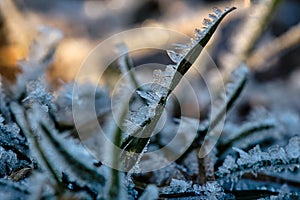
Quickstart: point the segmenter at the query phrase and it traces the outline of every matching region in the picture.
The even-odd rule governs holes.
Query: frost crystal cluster
[[[220,177],[231,180],[236,180],[237,177],[241,176],[246,173],[255,173],[266,171],[271,172],[293,171],[299,168],[300,160],[300,137],[297,136],[290,139],[288,145],[284,148],[277,145],[269,147],[267,151],[262,151],[259,145],[256,146],[252,149],[246,152],[241,149],[233,147],[234,150],[239,153],[239,157],[236,161],[232,156],[228,155],[225,160],[222,166],[220,166],[218,172],[217,170],[217,175]]]
[[[107,89],[100,86],[95,90],[93,83],[62,83],[61,89],[53,90],[46,77],[46,71],[53,60],[56,47],[63,34],[54,28],[40,27],[38,35],[31,46],[28,58],[19,63],[22,73],[18,74],[15,83],[7,83],[0,76],[0,199],[7,199],[193,199],[237,199],[241,197],[275,199],[300,199],[299,179],[300,155],[299,117],[297,112],[284,112],[251,107],[251,111],[246,113],[243,119],[234,120],[227,113],[232,110],[234,115],[240,112],[233,108],[245,87],[247,80],[251,81],[248,68],[243,62],[233,70],[232,78],[221,97],[221,101],[206,103],[213,105],[211,111],[207,110],[203,116],[195,118],[183,116],[178,120],[177,113],[182,107],[172,100],[168,108],[167,102],[171,94],[195,62],[225,16],[236,8],[232,7],[222,10],[214,8],[208,19],[204,19],[202,30],[196,29],[190,44],[175,44],[173,50],[168,50],[167,54],[173,63],[168,65],[162,70],[153,70],[153,82],[146,86],[140,86],[134,74],[130,72],[134,67],[125,47],[121,45],[122,57],[119,61],[121,74],[130,74],[117,94],[117,113],[112,112],[114,103]],[[118,148],[110,149],[99,135],[98,129],[93,126],[95,121],[103,128],[104,135]],[[96,118],[86,111],[92,97],[95,102]],[[81,114],[80,126],[75,125],[73,114],[75,106]],[[144,154],[148,151],[155,151],[163,147],[165,151],[159,154]],[[106,161],[93,156],[97,153],[105,155]],[[176,136],[180,136],[180,141],[168,145]],[[165,117],[163,112],[169,109],[174,112]],[[156,166],[156,171],[141,171]],[[154,133],[164,121],[166,126]],[[88,151],[83,144],[94,147]],[[108,160],[115,165],[108,168]],[[79,84],[77,93],[72,88]],[[170,164],[162,169],[161,163]],[[177,160],[170,158],[174,155],[179,156]],[[219,128],[223,121],[226,128]],[[200,154],[203,148],[206,154]],[[288,140],[288,145],[281,147]],[[204,123],[200,119],[205,118]]]

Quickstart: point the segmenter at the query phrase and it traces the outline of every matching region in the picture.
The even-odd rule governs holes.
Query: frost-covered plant
[[[246,173],[251,173],[255,174],[259,172],[279,172],[289,170],[294,171],[299,168],[300,156],[300,137],[297,136],[290,139],[288,145],[284,148],[277,145],[268,148],[267,152],[262,151],[259,145],[256,146],[248,152],[246,152],[239,148],[233,147],[234,150],[239,153],[239,157],[236,161],[232,156],[228,155],[225,159],[223,165],[219,167],[218,173],[216,173],[219,177],[233,181],[240,177]]]
[[[190,44],[175,45],[180,52],[169,50],[167,54],[175,64],[166,66],[166,70],[155,70],[153,74],[154,80],[151,87],[139,87],[135,94],[143,105],[127,113],[127,105],[120,105],[117,119],[125,128],[125,132],[108,118],[105,122],[111,129],[113,142],[124,150],[120,158],[116,153],[112,159],[116,166],[120,165],[129,171],[127,174],[107,167],[90,155],[77,138],[72,119],[72,99],[84,108],[90,85],[82,85],[82,93],[75,97],[71,91],[73,83],[65,84],[63,89],[56,93],[50,92],[48,83],[45,79],[45,72],[53,58],[55,48],[62,35],[59,31],[44,27],[41,30],[41,37],[37,39],[33,45],[28,59],[20,63],[23,72],[17,78],[16,85],[0,85],[0,196],[6,199],[51,199],[55,198],[98,199],[146,199],[169,198],[196,199],[231,199],[244,197],[273,199],[278,198],[299,198],[299,190],[291,189],[289,184],[299,189],[299,181],[290,179],[291,175],[284,177],[279,173],[291,173],[299,178],[300,154],[300,138],[294,131],[299,128],[299,116],[282,113],[269,113],[265,111],[254,111],[251,117],[244,123],[237,124],[230,121],[225,121],[225,129],[220,131],[219,126],[226,118],[226,113],[232,109],[245,86],[249,75],[247,67],[243,64],[234,71],[231,82],[227,84],[226,94],[222,95],[223,103],[215,104],[217,112],[213,112],[205,122],[200,123],[199,119],[185,118],[184,133],[195,129],[197,133],[192,144],[181,156],[178,160],[167,167],[147,174],[134,174],[134,170],[145,151],[149,148],[165,144],[172,131],[161,131],[162,137],[150,141],[153,132],[162,114],[170,95],[196,60],[224,17],[236,8],[228,8],[223,11],[215,8],[209,19],[203,20],[204,30],[195,30],[195,36]],[[102,118],[106,117],[110,98],[103,88],[96,91],[98,98],[96,102],[97,115]],[[133,66],[129,56],[125,54],[119,61],[122,73],[127,73]],[[129,75],[128,84],[120,94],[120,98],[127,92],[126,87],[136,88],[139,84],[133,73]],[[291,138],[285,147],[274,145],[270,147],[269,143],[287,138]],[[265,181],[267,183],[287,183],[283,186],[270,188],[260,183]],[[223,131],[219,143],[214,139]],[[88,139],[93,137],[88,129],[86,129]],[[169,127],[179,126],[171,122],[167,122]],[[167,159],[162,155],[160,159],[163,163]],[[255,175],[258,181],[248,175]],[[200,151],[202,145],[204,153]],[[197,130],[195,124],[199,125]]]
[[[18,76],[16,84],[11,87],[6,86],[6,91],[7,95],[1,90],[1,113],[5,118],[1,116],[0,129],[1,136],[0,158],[4,160],[1,163],[1,177],[5,176],[14,181],[22,180],[32,173],[24,190],[24,196],[29,194],[33,195],[29,198],[40,198],[53,195],[62,196],[66,195],[66,190],[82,193],[78,196],[93,198],[101,195],[98,192],[103,186],[105,179],[103,175],[99,172],[98,164],[88,152],[81,146],[80,142],[73,139],[66,133],[59,133],[56,129],[58,124],[55,117],[55,113],[57,108],[53,101],[54,97],[48,90],[45,78],[45,71],[49,65],[53,57],[56,45],[61,36],[57,30],[43,27],[40,37],[35,42],[31,49],[29,58],[21,63],[23,73]],[[9,194],[14,198],[13,187]],[[35,184],[38,188],[28,187]],[[41,177],[41,171],[46,179]],[[47,40],[48,37],[54,40]]]
[[[132,115],[130,120],[135,127],[130,132],[128,137],[122,142],[121,147],[127,155],[129,152],[142,153],[149,142],[152,133],[156,125],[162,114],[168,98],[180,81],[196,60],[222,20],[230,12],[236,8],[232,7],[233,8],[226,8],[223,13],[220,9],[214,9],[215,14],[211,14],[209,19],[205,19],[203,23],[204,27],[202,31],[196,29],[195,36],[190,45],[182,45],[183,50],[180,54],[173,51],[168,51],[168,54],[172,60],[177,64],[175,65],[167,65],[165,71],[157,70],[153,72],[154,81],[150,91],[139,91],[138,94],[147,101],[147,105],[140,107],[136,113],[140,113],[137,115]],[[124,156],[124,166],[128,169],[132,168],[137,161],[140,155],[134,153],[135,157],[129,156]],[[215,120],[218,120],[219,115]],[[220,112],[224,112],[226,108],[225,109]]]

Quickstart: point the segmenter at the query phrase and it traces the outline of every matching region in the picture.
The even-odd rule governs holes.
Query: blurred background
[[[203,19],[211,13],[213,7],[225,8],[227,6],[234,6],[239,8],[227,17],[206,49],[212,57],[224,76],[243,61],[254,71],[254,80],[253,85],[257,88],[257,83],[264,82],[270,82],[275,84],[277,89],[291,84],[294,88],[292,92],[297,100],[300,86],[300,56],[300,30],[299,26],[300,16],[300,2],[296,0],[288,0],[284,1],[268,0],[263,1],[253,0],[222,1],[212,0],[146,0],[140,1],[130,0],[18,0],[0,0],[0,72],[4,79],[14,81],[16,74],[20,72],[17,62],[27,58],[30,46],[38,33],[38,27],[42,25],[56,28],[62,31],[64,37],[56,48],[55,58],[48,71],[49,81],[56,85],[61,81],[68,82],[74,78],[78,69],[91,50],[99,43],[112,35],[131,28],[144,27],[160,27],[169,28],[188,35],[192,37],[195,27],[201,28]],[[133,56],[134,64],[138,65],[150,61],[158,62],[163,64],[170,63],[168,56],[164,53],[143,53]],[[258,98],[253,102],[266,104],[265,99]],[[267,86],[264,86],[261,90],[274,91]],[[279,95],[283,93],[273,92],[272,95]],[[300,110],[300,105],[296,104],[296,108]],[[256,88],[254,92],[260,92]]]

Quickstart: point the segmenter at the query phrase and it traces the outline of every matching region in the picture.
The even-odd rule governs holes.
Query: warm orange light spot
[[[244,0],[244,4],[247,9],[248,6],[249,8],[251,4],[251,0]]]

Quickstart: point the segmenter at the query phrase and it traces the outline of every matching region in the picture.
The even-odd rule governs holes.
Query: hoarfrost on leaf
[[[190,45],[178,44],[174,44],[172,45],[176,48],[174,49],[180,50],[180,52],[183,56],[187,55],[187,53],[191,50],[191,46]]]
[[[209,14],[209,17],[214,21],[215,21],[219,18],[214,14]]]
[[[212,21],[209,19],[205,18],[203,21],[203,25],[207,27],[208,26],[212,24]]]
[[[162,85],[163,82],[162,77],[162,71],[160,70],[154,70],[153,73],[153,79],[154,79],[152,84],[151,87],[152,91],[158,96],[160,97],[166,93],[166,89],[165,86]]]
[[[162,97],[166,97],[170,89],[170,85],[174,76],[177,71],[176,70],[176,66],[174,65],[167,65],[165,69],[166,70],[154,70],[153,75],[153,83],[151,88],[154,93],[161,98]]]
[[[234,147],[232,148],[239,153],[239,157],[236,162],[236,167],[229,169],[228,164],[230,160],[230,163],[234,163],[233,159],[229,157],[226,158],[223,164],[216,173],[219,177],[223,177],[233,180],[234,176],[236,178],[241,175],[248,172],[255,174],[258,172],[265,171],[278,173],[284,171],[293,171],[297,168],[299,168],[300,156],[299,151],[300,147],[300,141],[299,136],[294,136],[296,137],[291,138],[288,144],[285,148],[278,146],[280,145],[275,145],[268,148],[267,152],[263,152],[258,145],[248,151],[248,153],[238,148]]]
[[[213,10],[214,13],[219,17],[222,15],[222,11],[218,8],[214,7]]]
[[[188,182],[181,180],[176,179],[172,179],[170,185],[167,187],[163,188],[163,193],[170,194],[175,193],[179,193],[188,192],[186,191],[192,187],[192,184]]]
[[[151,104],[157,103],[159,100],[159,96],[155,93],[146,91],[142,91],[138,90],[135,92],[139,93],[137,94],[141,96],[139,97],[141,97]]]
[[[174,63],[178,63],[179,62],[183,59],[183,55],[181,55],[181,54],[171,50],[167,50],[167,53],[170,58]]]
[[[249,159],[250,158],[248,153],[244,151],[241,149],[234,147],[232,149],[237,152],[239,153],[240,159],[238,161],[239,166],[240,164],[244,164],[244,160],[246,163]]]
[[[52,102],[53,98],[53,94],[52,96],[47,90],[46,92],[45,83],[41,81],[43,80],[35,80],[28,82],[26,85],[26,89],[27,97],[22,101],[23,103],[28,102],[30,103],[34,102],[38,102],[40,105],[44,110],[44,111],[48,112],[49,108],[53,108],[54,107]]]
[[[129,120],[133,122],[135,124],[141,127],[142,127],[144,122],[146,122],[147,119],[153,117],[155,113],[154,112],[153,108],[152,108],[149,106],[142,105],[137,111],[131,111],[130,113]]]
[[[209,199],[218,199],[218,197],[223,196],[224,192],[223,194],[223,189],[220,184],[219,184],[216,182],[207,182],[205,186],[206,189],[205,194],[207,195]]]
[[[229,171],[234,171],[234,170],[237,166],[236,162],[235,164],[235,160],[232,156],[228,155],[227,155],[223,163],[223,165],[218,168],[218,173],[223,174],[227,174],[231,172]]]
[[[195,38],[196,40],[202,37],[203,37],[204,33],[199,29],[196,28],[194,31]],[[196,41],[194,41],[193,37],[192,39],[192,44],[196,43]]]
[[[29,165],[28,161],[22,160],[21,160],[18,158],[16,153],[11,150],[7,150],[0,146],[0,177],[7,176],[11,174],[13,172],[21,168],[28,167]]]
[[[210,181],[205,184],[206,185],[201,185],[195,184],[193,185],[193,189],[196,194],[201,195],[197,197],[200,199],[215,199],[213,200],[222,199],[225,195],[224,191],[223,189],[219,183],[215,181]]]

